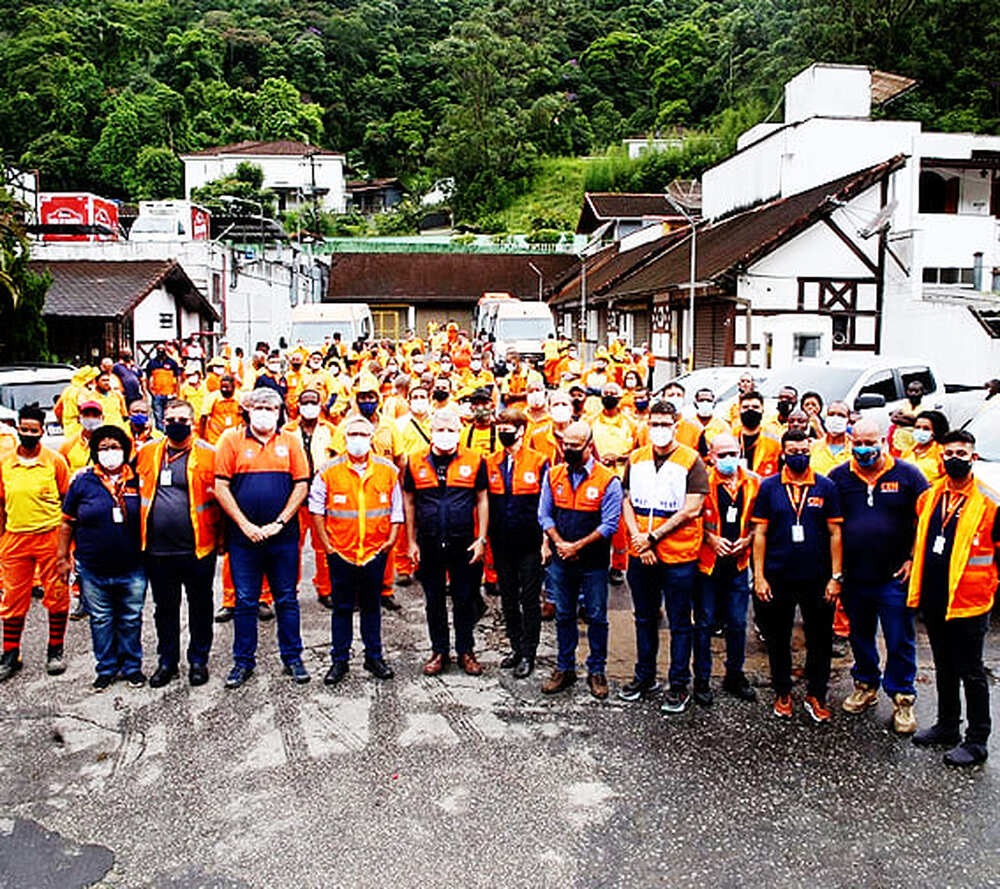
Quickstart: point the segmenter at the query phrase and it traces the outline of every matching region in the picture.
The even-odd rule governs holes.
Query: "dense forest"
[[[418,190],[440,176],[454,176],[458,189],[453,205],[458,218],[474,221],[504,209],[529,179],[540,157],[599,153],[624,137],[685,129],[710,134],[692,154],[689,166],[702,166],[729,149],[737,132],[777,111],[783,80],[814,60],[862,63],[918,78],[922,87],[890,106],[888,115],[917,118],[942,130],[1000,131],[1000,0],[506,0],[11,0],[0,0],[0,147],[7,162],[41,169],[44,189],[86,189],[124,199],[180,195],[182,170],[174,152],[247,139],[296,138],[344,151],[359,175],[398,175]]]

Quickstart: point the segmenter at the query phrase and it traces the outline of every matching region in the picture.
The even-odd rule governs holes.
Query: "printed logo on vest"
[[[334,494],[333,499],[334,504],[344,504],[348,501],[346,495],[342,494]]]
[[[531,484],[535,483],[536,479],[536,474],[532,471],[525,471],[523,477],[525,484]]]
[[[812,507],[822,508],[824,501],[824,497],[819,497],[813,496],[808,498],[807,502],[807,506]]]
[[[389,497],[386,493],[381,493],[380,496],[380,502],[384,504],[389,502]]]
[[[459,466],[459,475],[466,478],[472,475],[472,467],[467,465]]]
[[[287,445],[276,445],[275,450],[276,456],[284,458],[288,456],[289,453]]]
[[[899,483],[894,481],[892,482],[883,482],[880,486],[880,491],[884,493],[899,493]]]
[[[597,499],[599,495],[599,491],[597,487],[593,486],[588,486],[585,493],[588,499]]]

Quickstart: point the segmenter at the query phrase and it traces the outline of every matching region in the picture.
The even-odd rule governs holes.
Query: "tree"
[[[292,139],[317,144],[321,141],[323,131],[322,118],[322,109],[319,105],[303,102],[299,90],[284,77],[266,79],[258,92],[249,97],[251,119],[256,128],[258,138],[264,140]]]
[[[223,215],[243,215],[257,212],[252,205],[262,204],[265,216],[274,216],[274,194],[262,188],[263,174],[260,167],[249,162],[241,162],[234,173],[213,180],[194,190],[191,196],[192,200],[204,206],[214,214]],[[233,207],[221,200],[221,196],[230,196],[240,198],[248,203],[244,206]]]
[[[140,150],[133,167],[128,175],[129,189],[132,197],[137,200],[154,200],[181,197],[183,189],[183,165],[169,148],[146,146]]]
[[[0,362],[8,364],[23,361],[43,361],[48,359],[47,332],[43,316],[44,300],[51,280],[47,272],[42,274],[34,272],[29,265],[30,255],[28,239],[18,219],[18,206],[6,189],[0,189]]]

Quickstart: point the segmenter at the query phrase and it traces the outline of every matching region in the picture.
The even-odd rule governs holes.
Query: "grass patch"
[[[583,185],[587,167],[592,161],[586,158],[568,157],[542,158],[537,172],[528,191],[520,195],[501,214],[508,232],[520,234],[530,232],[538,228],[556,228],[568,230],[575,230],[583,198],[584,189]],[[544,221],[541,226],[536,221]]]

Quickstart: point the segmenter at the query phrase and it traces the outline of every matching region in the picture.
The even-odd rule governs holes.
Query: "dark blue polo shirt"
[[[843,535],[845,581],[849,584],[883,584],[891,581],[894,573],[910,558],[916,524],[916,500],[928,484],[922,472],[911,464],[886,455],[886,465],[869,490],[868,481],[860,475],[853,460],[838,466],[828,476],[837,488],[844,520]]]
[[[110,492],[91,466],[80,471],[73,477],[63,503],[63,513],[74,526],[75,559],[88,572],[104,577],[118,577],[130,574],[140,567],[139,499],[137,481],[134,475],[126,482],[124,495],[125,507],[124,522],[116,523],[113,519],[113,509],[116,504]]]
[[[807,484],[797,486],[804,489],[804,501],[801,511],[801,522],[804,538],[801,542],[793,542],[793,527],[796,523],[796,513],[786,488],[789,483],[786,469],[779,474],[762,480],[752,517],[753,521],[768,521],[764,574],[770,584],[780,586],[787,583],[806,584],[825,583],[832,574],[830,553],[828,520],[841,520],[841,511],[837,489],[827,477],[810,471]]]

